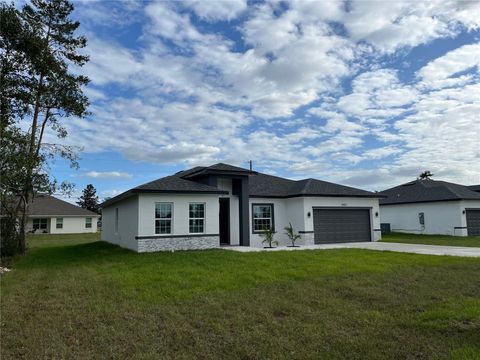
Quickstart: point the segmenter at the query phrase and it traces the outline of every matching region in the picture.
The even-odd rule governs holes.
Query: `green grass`
[[[144,254],[138,254],[98,241],[95,235],[35,236],[30,238],[28,256],[13,260],[13,271],[1,277],[1,359],[77,358],[148,359],[367,359],[480,359],[480,260],[469,258],[429,256],[350,249],[260,253],[240,253],[221,250]]]
[[[480,237],[476,237],[472,236],[463,237],[443,235],[421,235],[415,234],[395,233],[391,233],[382,235],[382,242],[409,243],[416,244],[439,245],[450,246],[473,247],[480,247]]]

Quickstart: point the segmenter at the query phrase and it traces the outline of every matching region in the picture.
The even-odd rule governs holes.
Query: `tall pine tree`
[[[68,70],[72,66],[81,67],[88,61],[88,57],[79,53],[79,49],[85,47],[87,41],[84,37],[74,35],[80,23],[69,19],[74,7],[68,0],[33,0],[20,11],[11,6],[2,3],[0,9],[1,20],[0,83],[1,139],[12,151],[5,168],[19,170],[2,173],[0,188],[2,197],[18,199],[14,213],[18,220],[18,250],[22,253],[26,252],[25,229],[28,213],[28,205],[32,200],[36,190],[36,180],[40,174],[44,174],[48,160],[58,156],[68,159],[74,167],[78,165],[76,161],[76,149],[58,144],[44,143],[44,133],[50,129],[61,139],[68,135],[62,123],[70,116],[83,117],[87,115],[88,99],[83,93],[83,86],[88,83],[88,78]],[[20,121],[31,123],[26,132],[19,125]],[[47,176],[51,191],[57,186],[56,182]]]
[[[91,184],[88,184],[84,190],[82,196],[79,197],[79,201],[77,203],[79,206],[83,208],[94,212],[99,213],[99,199],[97,195],[96,196],[96,191],[95,187]]]

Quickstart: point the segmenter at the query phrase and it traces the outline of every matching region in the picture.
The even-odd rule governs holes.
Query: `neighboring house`
[[[138,186],[102,203],[102,239],[139,252],[182,249],[216,248],[222,245],[263,246],[260,234],[269,227],[275,231],[274,238],[282,245],[289,245],[284,229],[290,222],[302,238],[301,244],[312,244],[380,240],[379,194],[313,179],[308,179],[296,181],[260,173],[221,163],[207,167],[197,167]]]
[[[70,233],[91,233],[97,231],[97,222],[100,215],[56,198],[52,196],[44,194],[37,194],[34,199],[33,202],[29,204],[27,230],[28,232],[41,233],[63,234]]]
[[[430,180],[417,180],[380,192],[388,197],[380,200],[381,218],[381,223],[389,223],[392,231],[423,234],[440,234],[462,236],[470,235],[475,236],[480,235],[480,193],[473,191],[470,187],[457,184],[429,179]]]

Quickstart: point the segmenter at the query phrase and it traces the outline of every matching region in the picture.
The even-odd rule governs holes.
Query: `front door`
[[[219,209],[219,222],[220,240],[220,244],[225,245],[230,243],[230,198],[220,198]]]

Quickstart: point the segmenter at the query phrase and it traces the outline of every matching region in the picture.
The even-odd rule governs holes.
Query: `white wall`
[[[313,207],[337,207],[341,208],[356,207],[360,207],[371,208],[370,212],[372,229],[371,238],[376,241],[381,239],[381,232],[374,229],[380,229],[380,217],[374,215],[379,212],[379,203],[378,199],[370,198],[355,198],[333,197],[300,197],[296,198],[281,199],[263,198],[250,198],[250,217],[249,221],[250,231],[250,244],[254,247],[263,247],[262,240],[259,234],[253,234],[252,227],[252,204],[259,203],[274,203],[274,212],[275,232],[274,239],[279,242],[279,246],[290,245],[290,241],[284,232],[284,228],[291,222],[295,232],[304,231],[313,232]],[[302,239],[298,244],[305,244]],[[307,215],[309,211],[311,215],[309,219]]]
[[[84,217],[63,217],[63,228],[59,229],[56,228],[56,217],[51,219],[50,229],[52,234],[56,234],[79,233],[95,233],[97,230],[97,225],[98,217],[91,216]],[[92,228],[85,228],[86,219],[88,217],[92,218]]]
[[[463,209],[460,201],[445,201],[441,202],[432,202],[408,204],[388,205],[381,206],[381,211],[380,215],[382,223],[390,223],[391,230],[395,232],[402,232],[424,234],[463,235],[454,229],[456,227],[462,227],[466,226],[465,215],[461,214]],[[419,218],[418,214],[424,212],[425,225],[423,227],[419,222]]]
[[[217,187],[222,190],[229,192],[229,195],[221,195],[220,197],[230,197],[230,245],[239,245],[240,243],[239,215],[239,200],[238,196],[232,194],[232,179],[224,178],[219,178]]]
[[[97,232],[97,225],[98,217],[91,216],[92,220],[92,228],[85,228],[85,221],[86,217],[80,216],[63,216],[63,229],[56,229],[56,217],[35,217],[38,218],[47,218],[47,232],[53,234],[62,234],[85,233],[93,233]],[[27,222],[27,231],[32,231],[33,227],[33,218],[29,218]],[[38,229],[36,233],[43,233],[43,230],[38,232]]]
[[[139,217],[138,236],[159,236],[155,234],[155,202],[169,202],[173,203],[173,229],[172,234],[165,234],[166,238],[170,235],[189,235],[189,203],[205,203],[205,234],[219,234],[219,194],[213,194],[198,195],[188,194],[155,194],[139,194]]]
[[[136,251],[138,251],[137,241],[134,237],[138,235],[139,213],[138,209],[139,203],[138,195],[113,204],[102,209],[102,240]],[[115,208],[118,208],[118,232],[115,231]]]

